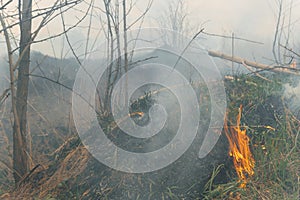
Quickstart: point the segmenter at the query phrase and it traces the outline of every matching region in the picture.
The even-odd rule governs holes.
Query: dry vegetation
[[[205,199],[295,199],[299,198],[300,185],[299,168],[300,164],[299,137],[300,118],[299,113],[289,110],[287,100],[283,98],[283,84],[292,80],[286,75],[267,75],[269,82],[256,76],[248,75],[239,75],[225,81],[228,99],[229,118],[235,120],[239,105],[244,105],[241,121],[241,128],[246,129],[250,140],[250,147],[255,160],[254,176],[250,178],[245,188],[240,188],[240,183],[233,167],[231,158],[228,156],[221,165],[215,164],[215,168],[205,187],[194,186],[190,189],[182,190],[174,185],[161,190],[157,187],[161,187],[154,175],[137,175],[115,172],[96,162],[82,145],[79,139],[73,131],[65,127],[65,133],[63,141],[57,134],[54,138],[61,144],[56,146],[54,141],[45,145],[42,141],[36,142],[36,148],[47,152],[44,157],[40,157],[38,162],[34,162],[35,170],[29,173],[22,182],[19,188],[8,193],[4,193],[11,187],[3,184],[1,188],[3,199],[104,199],[114,199],[125,196],[129,199]],[[11,176],[2,176],[1,180],[12,183]],[[188,176],[184,179],[193,179],[197,186],[197,176]],[[58,129],[61,136],[63,129]],[[148,188],[145,194],[140,193]],[[3,144],[2,149],[8,147]]]
[[[282,96],[283,92],[282,84],[286,82],[291,82],[292,78],[280,75],[267,77],[271,80],[271,82],[263,80],[257,77],[241,76],[231,81],[227,82],[228,93],[230,100],[230,107],[233,112],[238,104],[243,104],[244,108],[242,120],[243,125],[251,139],[251,149],[253,153],[255,161],[254,175],[245,188],[240,188],[238,179],[235,174],[229,171],[230,181],[224,184],[214,184],[214,179],[220,169],[217,169],[211,178],[204,194],[205,199],[254,199],[269,200],[278,199],[297,200],[300,196],[300,154],[299,143],[300,121],[299,111],[291,111],[287,106],[287,100]]]

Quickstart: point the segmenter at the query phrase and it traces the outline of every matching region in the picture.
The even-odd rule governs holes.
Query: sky
[[[224,1],[216,0],[184,0],[185,4],[185,8],[188,14],[187,18],[191,27],[204,27],[206,32],[217,34],[230,36],[234,33],[235,37],[240,37],[264,43],[261,45],[239,41],[235,41],[235,50],[239,56],[254,57],[270,57],[278,13],[278,0],[228,0]],[[296,38],[300,28],[300,0],[283,0],[283,14],[284,24],[287,25],[290,17],[291,18],[290,39],[290,46],[300,46],[300,41]],[[34,44],[32,49],[51,56],[60,57],[67,57],[71,55],[66,43],[64,36],[55,38],[42,43]],[[153,3],[143,23],[143,27],[159,27],[158,21],[161,21],[167,12],[170,3],[176,4],[177,0],[153,0]],[[87,27],[89,23],[89,16],[79,27],[74,29],[68,33],[70,41],[79,54],[84,51],[87,35]],[[92,22],[92,29],[90,33],[90,44],[97,38],[103,38],[103,32],[101,26],[101,20],[105,19],[105,15],[95,8],[93,13]],[[37,39],[42,39],[60,33],[62,29],[61,17],[57,17],[56,19],[49,23],[47,27],[42,29]],[[230,52],[231,46],[231,40],[216,37],[212,37],[208,39],[208,45],[211,50],[217,50],[225,52]],[[68,25],[74,24],[87,8],[87,4],[90,0],[85,1],[87,2],[77,6],[76,9],[72,9],[64,14],[65,23]],[[132,21],[144,11],[147,5],[148,0],[138,0],[129,16],[129,22]],[[41,8],[51,5],[54,1],[48,1],[36,0],[33,6]],[[102,1],[96,0],[95,7],[103,7]],[[16,5],[12,4],[8,10],[11,11],[16,10]],[[34,20],[33,27],[35,29],[40,20]],[[5,47],[3,41],[3,34],[0,35],[1,46]],[[287,35],[287,27],[284,28],[283,35]],[[18,37],[17,28],[14,33]],[[3,55],[3,50],[0,54]]]

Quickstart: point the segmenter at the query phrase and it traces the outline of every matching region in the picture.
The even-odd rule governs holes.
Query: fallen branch
[[[263,64],[256,62],[247,60],[243,58],[229,55],[219,52],[212,51],[208,51],[208,54],[213,57],[216,57],[234,62],[240,64],[245,65],[259,69],[266,71],[270,71],[284,73],[289,74],[296,75],[300,76],[300,70],[292,67],[286,66],[275,66]]]

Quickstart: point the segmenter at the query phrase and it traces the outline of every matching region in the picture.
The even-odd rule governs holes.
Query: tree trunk
[[[22,7],[22,11],[18,14],[20,14],[20,51],[19,50],[20,61],[18,71],[17,87],[16,98],[16,107],[19,124],[15,120],[13,130],[13,158],[14,176],[16,185],[21,179],[28,171],[28,160],[26,139],[27,129],[27,106],[29,73],[30,57],[31,30],[32,0],[23,0]],[[21,6],[21,4],[18,5]]]

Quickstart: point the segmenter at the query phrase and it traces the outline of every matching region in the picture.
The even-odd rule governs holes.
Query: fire
[[[224,128],[226,136],[229,142],[229,155],[234,158],[233,159],[234,166],[239,179],[241,183],[240,187],[242,188],[246,186],[247,180],[250,177],[254,174],[254,171],[255,161],[249,147],[249,143],[250,139],[249,138],[246,134],[246,130],[241,130],[240,123],[242,111],[242,104],[239,109],[239,113],[238,113],[236,125],[228,127],[226,118]]]
[[[128,115],[131,117],[136,117],[134,116],[143,117],[144,115],[144,113],[142,112],[134,112]]]

